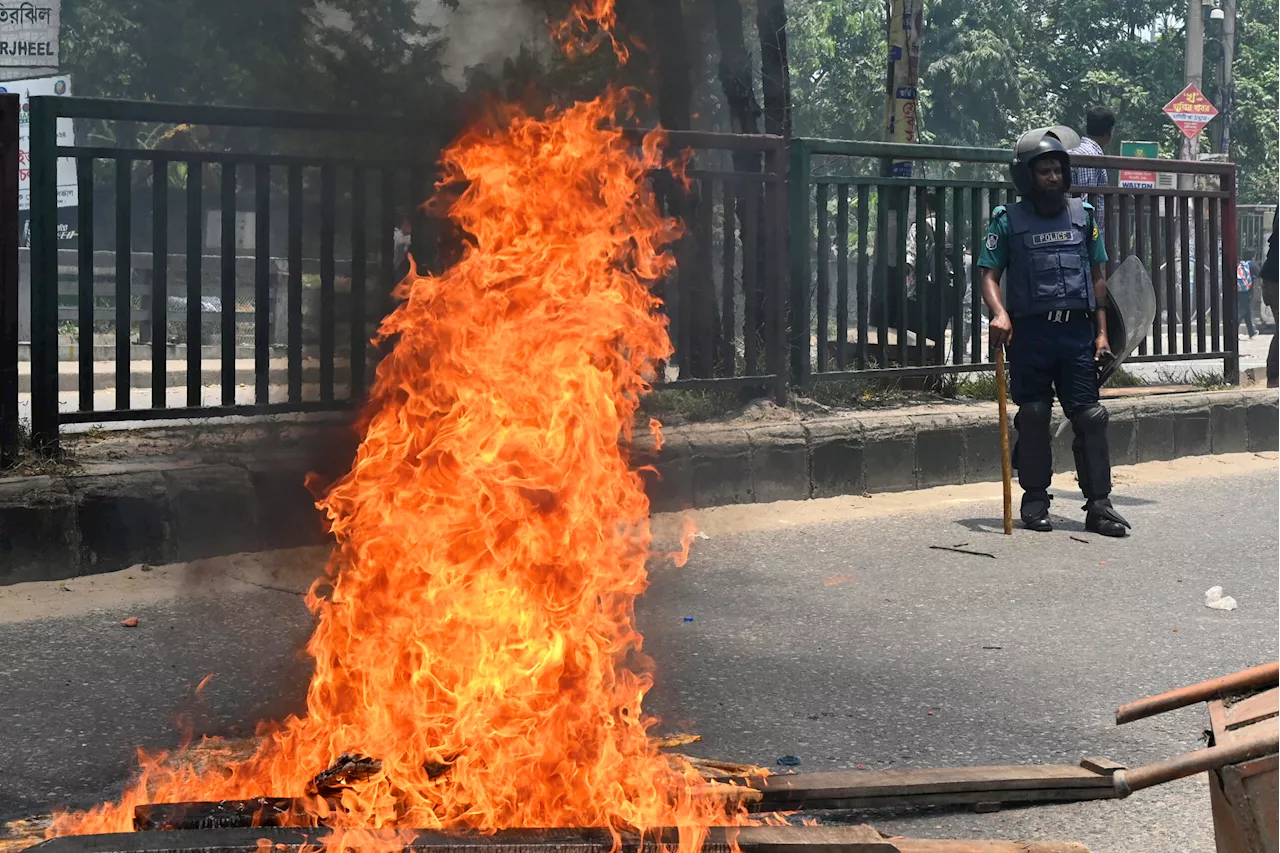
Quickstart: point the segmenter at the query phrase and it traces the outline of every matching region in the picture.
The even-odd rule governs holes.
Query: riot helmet
[[[1042,128],[1025,133],[1019,139],[1015,147],[1010,169],[1012,179],[1018,191],[1025,196],[1032,194],[1035,189],[1031,166],[1034,161],[1045,156],[1053,156],[1059,159],[1063,170],[1063,183],[1062,192],[1069,192],[1071,187],[1070,157],[1062,136],[1076,137],[1065,141],[1078,143],[1078,137],[1069,128]]]

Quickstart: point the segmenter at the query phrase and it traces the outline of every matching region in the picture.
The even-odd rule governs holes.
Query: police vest
[[[1088,215],[1084,201],[1068,197],[1065,209],[1056,216],[1046,217],[1039,214],[1029,200],[1006,207],[1010,230],[1009,261],[1006,280],[1008,311],[1012,317],[1059,310],[1094,309],[1095,299],[1090,271],[1088,240]]]

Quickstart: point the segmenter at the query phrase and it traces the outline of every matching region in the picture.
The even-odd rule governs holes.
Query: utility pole
[[[1230,135],[1235,103],[1235,93],[1233,67],[1235,50],[1237,21],[1236,16],[1237,0],[1222,0],[1221,10],[1224,16],[1222,23],[1222,48],[1221,71],[1219,76],[1222,99],[1220,121],[1220,140],[1219,153],[1230,155]]]
[[[1202,8],[1204,0],[1188,0],[1188,4],[1185,25],[1186,40],[1185,55],[1185,85],[1194,85],[1203,90],[1204,26]],[[1183,138],[1181,160],[1197,160],[1200,148],[1199,135],[1190,139]],[[1194,175],[1182,174],[1179,181],[1180,189],[1193,189]]]

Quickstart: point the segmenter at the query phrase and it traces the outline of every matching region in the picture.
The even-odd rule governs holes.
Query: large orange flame
[[[316,661],[305,715],[262,730],[257,754],[200,770],[166,756],[144,758],[142,772],[119,802],[57,819],[52,834],[130,831],[136,804],[271,796],[304,797],[308,819],[336,827],[500,828],[581,826],[644,831],[661,825],[682,827],[681,848],[696,849],[708,825],[734,820],[724,805],[698,794],[699,774],[656,752],[641,703],[652,682],[633,616],[634,599],[645,587],[650,541],[647,498],[619,443],[629,438],[640,396],[671,347],[651,284],[673,264],[664,249],[677,234],[677,224],[661,216],[644,178],[661,164],[656,133],[638,151],[614,125],[625,99],[615,92],[541,119],[513,115],[499,128],[472,130],[443,155],[447,178],[466,185],[450,216],[475,239],[459,263],[438,277],[411,277],[399,286],[400,305],[380,327],[396,346],[379,367],[366,417],[366,433],[353,468],[322,501],[338,543],[326,580],[307,599],[319,622],[307,649]],[[381,766],[328,801],[308,789],[310,781],[345,752],[376,759]]]

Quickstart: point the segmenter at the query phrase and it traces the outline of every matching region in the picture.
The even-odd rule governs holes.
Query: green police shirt
[[[1008,266],[1009,254],[1010,228],[1005,206],[1001,205],[995,208],[978,262],[979,267],[1003,270]],[[1108,256],[1095,219],[1093,206],[1088,203],[1084,204],[1087,215],[1088,244],[1090,265],[1098,265],[1106,263]]]

